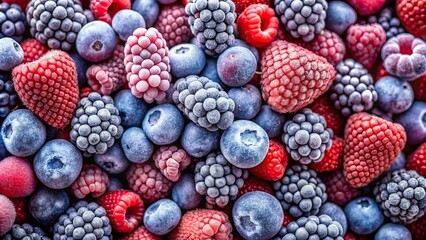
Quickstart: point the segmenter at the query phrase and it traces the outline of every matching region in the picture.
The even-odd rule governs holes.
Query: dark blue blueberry
[[[159,235],[164,235],[170,232],[174,228],[178,225],[181,218],[181,211],[178,205],[173,201],[169,199],[162,199],[155,202],[147,208],[144,214],[143,223],[146,228],[152,233]]]
[[[57,221],[59,216],[63,214],[68,208],[70,204],[70,199],[68,195],[65,190],[55,190],[43,187],[35,192],[32,196],[29,202],[29,211],[33,218],[41,224],[45,226],[53,225]]]
[[[79,88],[81,89],[87,86],[87,80],[86,73],[87,69],[90,65],[90,63],[83,58],[76,52],[71,52],[73,53],[69,53],[69,54],[74,61],[74,62],[76,66],[77,75]]]
[[[141,15],[142,15],[144,19],[146,24],[146,28],[153,26],[156,21],[159,14],[160,8],[158,2],[155,0],[135,0],[132,5],[132,10],[136,11],[137,12]]]
[[[350,26],[354,24],[357,20],[357,14],[355,10],[347,3],[343,1],[333,1],[328,4],[327,14],[325,19],[326,23],[326,27],[327,29],[337,33],[337,34],[342,35],[346,30]]]
[[[24,55],[23,49],[21,47],[16,41],[11,38],[7,37],[3,37],[5,38],[0,38],[0,70],[3,71],[9,71],[13,68],[18,65],[23,61]]]
[[[0,159],[3,159],[11,155],[7,150],[5,145],[4,144],[3,139],[4,138],[0,137]]]
[[[114,104],[118,110],[121,120],[121,124],[124,128],[137,127],[141,126],[142,121],[148,109],[147,103],[141,99],[137,98],[132,94],[130,90],[123,90],[119,92],[114,96]]]
[[[278,136],[282,134],[283,127],[286,120],[286,116],[280,113],[278,113],[273,110],[267,105],[266,104],[262,106],[260,111],[258,115],[252,120],[260,126],[265,130],[270,138],[273,138]]]
[[[171,72],[174,77],[179,78],[185,77],[191,75],[198,75],[204,68],[206,64],[206,57],[203,51],[197,45],[189,43],[180,44],[175,46],[171,48],[169,52],[170,64]]]
[[[141,128],[133,127],[126,130],[123,134],[121,140],[121,145],[124,153],[128,160],[135,163],[141,163],[145,162],[150,159],[152,155],[154,150],[154,146],[146,136],[144,132]]]
[[[318,214],[318,216],[322,215],[324,214],[329,216],[335,221],[339,222],[341,225],[343,229],[343,235],[345,235],[347,231],[348,225],[346,216],[344,212],[341,207],[334,203],[328,202],[327,202],[322,205]]]
[[[202,72],[201,71],[200,76],[202,76],[206,77],[215,82],[221,85],[222,88],[224,88],[227,86],[223,84],[219,77],[217,70],[217,59],[215,58],[207,58],[206,61],[206,65]]]
[[[409,110],[400,115],[396,120],[396,122],[401,124],[404,128],[406,132],[407,138],[407,144],[412,145],[417,145],[422,143],[426,141],[426,102],[419,101],[415,101],[412,105]]]
[[[255,73],[257,66],[257,62],[255,57],[253,53],[248,49],[244,47],[237,46],[228,49],[223,52],[219,57],[217,63],[217,71],[220,78],[223,83],[229,86],[233,87],[237,87],[242,86],[246,84],[251,80]]]
[[[211,152],[219,147],[220,135],[218,131],[213,132],[199,126],[192,122],[191,122],[186,125],[182,134],[181,143],[182,146],[187,153],[193,157],[200,158],[206,156]]]
[[[125,10],[121,10],[115,14],[112,20],[112,27],[119,36],[119,37],[122,41],[126,41],[128,37],[132,35],[134,31],[138,28],[145,28],[146,26],[145,21],[141,14],[137,12],[132,10],[124,9]]]
[[[378,102],[381,108],[387,112],[387,113],[396,114],[402,113],[410,108],[414,100],[414,93],[412,88],[410,84],[395,77],[390,76],[386,76],[379,79],[375,84],[375,89],[378,95]]]
[[[346,215],[349,227],[349,229],[355,233],[362,235],[366,235],[372,233],[378,229],[382,225],[384,221],[384,217],[378,205],[372,198],[368,197],[360,197],[351,201],[345,206],[344,211]]]
[[[231,88],[228,92],[229,97],[235,102],[235,108],[233,112],[235,117],[238,119],[244,119],[249,120],[255,117],[259,112],[261,108],[262,103],[262,99],[260,91],[254,86],[250,84],[245,85],[245,86],[237,88]]]
[[[235,42],[229,47],[231,48],[237,46],[244,47],[248,49],[252,52],[256,59],[257,62],[259,59],[259,55],[258,50],[254,47],[250,45],[244,41],[240,39],[235,39]]]
[[[397,157],[388,170],[388,171],[392,171],[399,170],[403,168],[405,168],[406,161],[406,157],[404,153],[402,151]]]
[[[83,160],[81,153],[72,143],[62,139],[56,139],[46,143],[35,156],[33,164],[35,174],[40,181],[41,182],[48,187],[54,189],[63,189],[71,185],[78,177],[82,168]]]
[[[123,184],[120,179],[121,178],[115,177],[109,177],[109,181],[110,183],[108,187],[107,188],[107,192],[109,192],[121,189],[125,189],[124,185]]]
[[[202,200],[202,196],[197,192],[195,188],[194,175],[190,173],[189,173],[182,175],[178,182],[175,183],[172,190],[172,198],[173,200],[181,209],[186,210],[190,210],[195,208],[198,207]]]
[[[282,208],[278,200],[273,196],[267,193],[259,191],[253,191],[245,194],[238,198],[233,207],[232,212],[232,216],[235,227],[238,232],[244,239],[255,240],[266,240],[272,238],[281,228],[282,223],[284,219],[284,216]]]
[[[41,148],[44,143],[46,139],[46,130],[45,126],[30,110],[24,109],[19,109],[12,112],[7,116],[2,125],[1,130],[1,136],[3,139],[4,144],[6,148],[11,154],[16,156],[23,157],[29,156],[34,154]]]
[[[110,174],[118,174],[124,172],[128,166],[130,164],[123,151],[119,143],[116,142],[113,146],[108,149],[106,153],[102,154],[95,154],[94,157],[95,162],[105,171]]]
[[[374,236],[374,240],[411,240],[412,236],[409,230],[404,225],[392,223],[387,223],[382,226]]]

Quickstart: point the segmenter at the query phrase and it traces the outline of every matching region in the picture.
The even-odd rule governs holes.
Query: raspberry
[[[121,10],[126,9],[130,9],[131,5],[131,4],[130,0],[91,0],[90,3],[90,10],[92,11],[93,15],[96,20],[100,20],[106,22],[110,25],[112,23],[112,19],[115,14]]]
[[[235,12],[238,14],[242,13],[246,8],[252,5],[259,4],[270,6],[272,1],[270,0],[233,0],[233,1],[235,5]]]
[[[269,147],[268,152],[264,160],[258,165],[250,169],[250,172],[260,178],[270,181],[275,181],[279,180],[283,176],[287,166],[289,158],[288,154],[285,150],[283,145],[271,139],[269,142]]]
[[[40,228],[39,227],[35,227],[27,223],[25,223],[21,225],[17,224],[14,224],[8,234],[4,235],[2,239],[5,240],[21,240],[33,239],[50,240],[50,238],[46,236],[44,231]]]
[[[413,223],[408,225],[407,226],[410,231],[413,238],[413,240],[422,240],[426,239],[426,215],[425,215]]]
[[[324,58],[316,55],[308,50],[294,44],[284,41],[279,40],[271,43],[271,45],[264,50],[261,62],[262,75],[261,78],[261,83],[263,99],[276,111],[281,113],[294,112],[308,105],[321,95],[327,91],[335,77],[333,66],[327,62]]]
[[[169,146],[162,146],[154,153],[153,157],[156,167],[160,169],[161,173],[168,179],[174,182],[178,181],[181,175],[181,172],[189,166],[191,162],[191,158],[188,154],[184,149],[180,149],[173,145]]]
[[[95,91],[104,95],[109,95],[114,92],[120,89],[122,85],[126,82],[126,74],[124,62],[124,47],[118,44],[113,53],[112,57],[103,62],[93,65],[88,68],[86,72],[86,76],[88,81],[89,86]]]
[[[107,174],[101,170],[101,168],[94,164],[84,164],[79,176],[76,180],[72,185],[71,188],[75,196],[80,199],[84,198],[90,194],[95,198],[99,197],[103,195],[107,189],[109,185],[109,180]]]
[[[14,206],[12,202],[5,196],[1,194],[0,195],[0,212],[3,214],[0,214],[0,236],[4,235],[5,234],[11,229],[16,217],[16,214]]]
[[[415,99],[418,100],[422,101],[426,101],[426,74],[423,75],[417,79],[411,82],[412,87],[415,95]]]
[[[126,174],[127,182],[128,180],[129,188],[131,189],[141,196],[145,203],[151,203],[156,201],[162,198],[169,196],[172,188],[172,182],[162,175],[160,171],[155,166],[153,162],[147,162],[149,163],[132,164]]]
[[[339,136],[343,136],[343,129],[345,124],[345,120],[340,113],[336,110],[331,102],[328,97],[324,94],[314,101],[314,103],[309,107],[313,110],[312,111],[324,117],[328,128],[332,129],[332,130],[334,134]]]
[[[155,100],[160,101],[165,99],[167,90],[169,89],[171,80],[169,60],[168,54],[169,50],[163,37],[155,28],[149,28],[148,30],[144,28],[139,28],[134,31],[133,35],[128,38],[124,49],[125,55],[124,63],[126,68],[127,76],[126,76],[133,95],[139,98],[143,98],[146,102],[151,103]]]
[[[400,34],[405,32],[404,28],[401,25],[400,20],[396,17],[395,16],[394,10],[392,7],[389,7],[385,8],[381,11],[379,16],[375,16],[373,15],[368,18],[367,22],[371,24],[374,23],[379,23],[383,28],[385,30],[387,39],[389,39]]]
[[[389,76],[389,74],[385,69],[383,63],[382,63],[380,64],[379,64],[378,68],[377,68],[375,77],[374,79],[376,83],[380,78],[381,78],[385,76]],[[413,81],[412,84],[414,83]]]
[[[248,192],[258,191],[262,191],[270,194],[273,195],[274,193],[273,189],[269,182],[266,181],[253,176],[249,176],[248,178],[244,180],[244,185],[239,189],[237,197],[239,197],[243,195]]]
[[[422,38],[426,37],[426,0],[396,0],[396,11],[399,18],[402,24],[407,31],[413,34],[418,37]]]
[[[34,113],[48,124],[56,128],[64,128],[70,121],[77,106],[79,92],[78,91],[76,67],[72,58],[66,53],[58,50],[54,50],[47,53],[37,60],[29,63],[19,65],[13,69],[12,74],[14,81],[14,86],[22,102]]]
[[[382,26],[376,23],[364,25],[354,24],[348,28],[346,38],[348,49],[351,53],[354,60],[361,63],[364,67],[370,70],[374,65],[379,57],[381,48],[386,41],[386,34]]]
[[[416,150],[407,157],[406,168],[408,170],[414,170],[420,175],[424,177],[426,177],[426,143],[421,144]]]
[[[325,58],[328,62],[334,66],[344,58],[346,53],[346,49],[345,45],[343,41],[338,34],[335,33],[328,30],[324,30],[318,33],[312,42],[309,42],[306,47],[310,50],[316,54]]]
[[[252,46],[259,48],[264,47],[268,45],[273,41],[277,34],[279,22],[278,18],[276,18],[274,10],[267,5],[261,4],[255,4],[247,7],[239,16],[237,20],[239,36],[242,39]]]
[[[188,16],[186,15],[184,6],[178,3],[173,4],[162,6],[162,7],[157,20],[154,26],[163,36],[166,42],[168,47],[171,48],[176,45],[187,42],[189,41],[192,35],[189,26],[188,20]]]
[[[232,240],[232,226],[228,217],[225,213],[215,210],[198,209],[196,210],[189,211],[183,215],[179,224],[170,234],[170,239],[215,239]]]
[[[136,229],[136,230],[129,234],[124,236],[125,237],[120,238],[120,240],[160,240],[161,238],[151,233],[142,225],[141,226]]]
[[[362,193],[360,189],[351,187],[344,178],[343,171],[339,170],[324,177],[323,180],[324,183],[327,187],[326,191],[328,196],[328,200],[337,204],[343,206],[348,202],[353,199],[361,195]]]
[[[24,198],[12,198],[10,199],[15,207],[16,215],[15,223],[21,224],[30,221],[30,214],[28,208],[28,199]]]
[[[379,11],[380,11],[385,4],[386,2],[386,0],[348,0],[347,2],[353,7],[354,7],[358,14],[360,14],[362,16],[366,16],[371,15]]]
[[[91,88],[87,87],[83,88],[80,90],[80,99],[85,98],[87,98],[89,94],[93,92],[93,90]]]
[[[355,113],[348,120],[345,130],[344,159],[344,174],[347,181],[353,187],[361,187],[366,185],[372,181],[389,168],[404,147],[407,138],[404,128],[399,124],[390,122],[381,118],[364,113]]]
[[[9,37],[13,39],[18,42],[22,41],[25,30],[25,15],[20,6],[16,4],[11,4],[4,2],[0,4],[0,12],[2,17],[0,25],[0,38]]]
[[[49,49],[45,46],[35,39],[27,39],[20,43],[20,44],[24,52],[24,58],[22,63],[26,63],[34,61],[38,59],[46,53],[47,53]]]
[[[98,200],[99,205],[103,207],[106,211],[112,227],[115,232],[131,232],[137,228],[142,221],[142,217],[145,210],[144,203],[139,196],[135,193],[131,191],[125,190],[115,190],[107,193]]]
[[[36,187],[37,183],[37,178],[35,174],[31,163],[27,159],[13,156],[10,156],[0,161],[0,193],[8,197],[26,197],[33,193]],[[19,168],[19,174],[16,173]]]
[[[330,149],[325,151],[323,160],[319,162],[311,164],[311,168],[317,171],[318,172],[325,172],[337,170],[342,168],[343,164],[343,149],[344,141],[341,137],[334,136],[332,139],[332,145]]]

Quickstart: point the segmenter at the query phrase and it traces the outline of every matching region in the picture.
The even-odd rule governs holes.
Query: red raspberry
[[[84,164],[79,176],[76,180],[72,185],[71,188],[75,196],[80,199],[84,198],[90,194],[95,198],[99,197],[103,195],[107,189],[109,185],[109,181],[108,176],[101,168],[94,164]]]
[[[122,240],[158,240],[162,239],[160,237],[155,235],[150,232],[142,225],[141,226],[131,233],[119,239]]]
[[[0,213],[1,211],[0,218],[0,236],[1,236],[7,233],[12,227],[14,223],[16,216],[16,214],[14,206],[10,199],[5,196],[1,194],[0,195]]]
[[[72,118],[77,105],[79,94],[76,69],[73,59],[65,52],[58,50],[54,50],[47,53],[37,60],[29,63],[19,65],[13,69],[12,74],[14,81],[14,86],[20,98],[25,105],[29,109],[48,124],[56,128],[63,128],[68,125]]]
[[[377,82],[380,78],[387,76],[389,76],[389,74],[386,70],[383,64],[384,63],[380,63],[376,71],[375,79],[373,79]],[[413,82],[410,83],[413,84]]]
[[[28,210],[28,205],[27,203],[28,199],[24,198],[12,198],[10,199],[15,207],[16,215],[15,223],[19,224],[26,223],[30,221],[30,214]]]
[[[87,87],[83,88],[80,90],[80,99],[81,99],[88,96],[92,91],[93,93],[93,90],[91,88]]]
[[[422,38],[426,37],[426,0],[396,0],[396,11],[399,19],[406,30],[416,36]]]
[[[48,52],[49,49],[41,43],[35,39],[26,39],[20,43],[24,53],[24,58],[22,62],[22,63],[26,63],[34,61],[38,59],[43,55]]]
[[[323,181],[326,186],[326,190],[327,194],[329,200],[343,207],[346,203],[362,194],[361,190],[356,188],[351,187],[346,181],[342,171],[338,170],[324,177]]]
[[[406,168],[409,170],[414,170],[419,174],[424,177],[426,177],[426,143],[421,144],[416,150],[407,157]]]
[[[311,167],[318,172],[325,172],[337,170],[342,168],[343,164],[343,150],[344,140],[338,136],[334,136],[332,139],[332,145],[330,149],[325,151],[324,156],[324,158],[319,162],[311,164]]]
[[[0,194],[3,194],[8,197],[26,197],[32,194],[36,188],[37,182],[37,178],[33,170],[33,166],[28,159],[12,156],[10,156],[0,161]]]
[[[351,53],[354,60],[362,64],[366,68],[370,70],[374,65],[378,59],[380,54],[381,48],[386,41],[386,33],[383,28],[380,24],[375,23],[370,25],[365,25],[355,24],[349,27],[347,31],[347,35],[346,39],[348,48]]]
[[[238,190],[238,197],[239,197],[246,193],[256,191],[262,191],[270,194],[273,195],[274,193],[273,189],[270,183],[262,179],[252,176],[250,176],[250,177],[244,180],[244,184],[242,188]]]
[[[357,235],[353,233],[348,231],[344,237],[344,240],[364,240],[367,238],[364,236]]]
[[[260,178],[271,181],[276,181],[282,178],[286,169],[287,163],[288,165],[289,156],[283,145],[273,140],[269,140],[269,148],[266,156],[264,160],[258,165],[250,169],[250,172]]]
[[[100,20],[106,22],[110,25],[112,23],[112,19],[115,14],[121,10],[126,9],[130,9],[131,5],[131,4],[130,0],[91,0],[90,3],[90,10],[92,11],[93,15],[96,20]]]
[[[171,48],[176,45],[188,42],[192,35],[189,25],[188,20],[188,16],[185,12],[185,7],[179,3],[173,4],[162,6],[162,7],[156,22],[154,26],[163,36],[166,41],[168,47]]]
[[[361,187],[366,185],[372,181],[389,168],[404,147],[407,139],[405,129],[399,124],[390,122],[381,118],[362,112],[353,114],[348,120],[345,130],[344,159],[344,175],[349,184],[353,187]]]
[[[115,232],[131,232],[137,228],[142,221],[142,217],[145,210],[144,203],[139,196],[135,193],[131,191],[125,190],[115,190],[107,193],[98,200],[99,205],[103,207],[106,211],[112,227]]]
[[[235,12],[238,14],[242,13],[245,9],[251,5],[256,4],[263,4],[269,6],[271,5],[272,1],[270,0],[233,0],[233,1],[235,5]]]
[[[346,49],[345,45],[343,41],[338,34],[335,33],[328,30],[324,30],[315,36],[314,40],[308,44],[307,43],[307,48],[316,54],[325,58],[330,63],[334,66],[339,62],[344,59],[346,53]]]
[[[328,127],[332,129],[334,134],[338,135],[339,136],[343,136],[343,129],[345,124],[345,120],[341,114],[340,111],[337,111],[331,102],[329,98],[329,97],[324,94],[314,101],[314,103],[309,107],[313,110],[312,111],[321,115],[325,118]]]
[[[335,77],[334,67],[330,64],[322,57],[318,56],[310,51],[294,44],[284,41],[279,40],[271,43],[271,45],[265,49],[261,60],[262,76],[261,82],[263,99],[270,105],[273,110],[283,113],[294,112],[310,104],[317,98],[328,90]]]
[[[189,166],[191,162],[191,158],[184,149],[180,149],[177,147],[172,145],[170,146],[162,146],[154,153],[153,157],[156,167],[160,169],[161,173],[168,179],[174,182],[178,181],[181,175],[181,172]]]
[[[261,4],[255,4],[247,7],[239,16],[237,20],[239,34],[240,38],[244,40],[251,45],[255,47],[260,48],[264,47],[270,44],[274,39],[276,37],[279,24],[279,21],[275,14],[274,10],[267,5]]]
[[[139,194],[145,202],[149,204],[158,200],[165,197],[169,196],[172,186],[172,182],[165,177],[155,166],[153,162],[147,162],[149,163],[131,164],[130,168],[127,172],[126,177],[129,184],[130,189]]]
[[[423,75],[417,79],[411,82],[410,82],[413,89],[415,95],[415,99],[421,101],[426,101],[426,74]]]
[[[426,239],[426,215],[425,215],[419,219],[411,224],[407,225],[407,226],[411,233],[413,240],[422,240]]]
[[[381,10],[386,3],[386,0],[347,0],[348,3],[356,10],[359,15],[364,16],[372,15],[372,14],[376,13]]]
[[[284,212],[284,218],[283,222],[282,227],[287,227],[287,225],[291,222],[295,221],[291,216],[290,214],[285,211]]]
[[[209,239],[232,240],[232,226],[228,217],[225,213],[217,210],[198,209],[196,210],[189,211],[183,215],[179,224],[171,233],[169,239],[181,240],[188,239]]]

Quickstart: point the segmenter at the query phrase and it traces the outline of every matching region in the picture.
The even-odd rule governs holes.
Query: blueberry
[[[251,168],[261,163],[264,159],[267,153],[269,146],[269,139],[267,134],[259,125],[247,120],[238,120],[233,122],[231,126],[223,132],[220,142],[220,147],[221,151],[227,160],[236,167],[247,169],[245,168]]]
[[[126,41],[128,37],[132,35],[134,31],[138,28],[145,28],[146,26],[144,18],[137,12],[132,10],[124,9],[125,10],[121,10],[115,14],[112,20],[112,27],[119,36],[119,37],[122,41]]]
[[[115,191],[116,190],[123,189],[125,188],[123,184],[119,178],[113,177],[109,177],[109,181],[110,183],[108,187],[107,188],[107,192]]]
[[[267,105],[266,104],[262,106],[260,111],[258,115],[253,119],[253,123],[254,122],[263,128],[267,133],[270,138],[273,138],[278,136],[282,134],[283,127],[285,122],[286,122],[286,116],[273,110]]]
[[[215,82],[221,85],[222,88],[226,87],[225,86],[220,79],[217,70],[217,59],[213,58],[207,58],[206,60],[206,64],[203,70],[200,74],[200,76],[202,76],[206,77]]]
[[[402,239],[407,240],[411,240],[412,236],[409,230],[404,226],[400,224],[391,223],[387,223],[382,226],[374,236],[374,240],[400,240]]]
[[[343,1],[333,1],[328,4],[328,7],[325,22],[326,20],[326,28],[341,35],[345,32],[348,27],[354,24],[357,20],[357,14],[355,10],[347,3]]]
[[[400,115],[396,120],[397,123],[401,124],[404,128],[406,132],[407,140],[407,144],[411,145],[415,145],[420,144],[426,141],[426,102],[419,101],[415,101],[412,105],[409,110]]]
[[[349,227],[353,232],[362,235],[366,235],[371,233],[375,231],[382,225],[384,221],[384,217],[378,205],[372,198],[368,197],[360,197],[351,201],[345,206],[344,211],[346,215]]]
[[[145,227],[152,233],[158,235],[164,235],[168,233],[177,226],[181,218],[181,211],[179,207],[176,203],[169,199],[162,199],[155,202],[147,208],[144,214],[143,222]]]
[[[110,174],[117,174],[121,173],[125,171],[129,164],[129,162],[124,154],[124,153],[119,143],[116,142],[113,146],[108,149],[106,153],[102,154],[95,154],[94,157],[95,162],[105,171]]]
[[[278,200],[273,196],[265,192],[257,191],[253,191],[245,194],[238,198],[233,207],[232,212],[232,216],[235,227],[238,232],[244,239],[253,240],[264,240],[272,238],[280,230],[284,217],[282,208]]]
[[[261,108],[262,102],[261,94],[259,90],[254,86],[250,84],[245,85],[245,86],[237,88],[231,88],[228,92],[229,97],[234,100],[235,104],[234,116],[239,119],[244,119],[249,120],[255,117],[259,112]]]
[[[78,177],[82,168],[83,160],[81,153],[73,144],[65,140],[60,139],[56,139],[46,143],[39,151],[34,158],[33,167],[38,179],[46,186],[53,189],[62,189],[71,185]]]
[[[11,155],[7,150],[2,137],[0,137],[0,159],[3,159]]]
[[[0,38],[0,70],[3,71],[8,71],[18,65],[23,61],[24,55],[23,49],[21,47],[16,41],[11,38],[7,37],[3,37],[5,38]]]
[[[101,21],[93,21],[83,26],[83,27],[79,32],[77,36],[76,44],[76,48],[80,56],[89,61],[93,62],[97,62],[102,61],[112,56],[117,44],[117,39],[115,33],[113,29],[110,25],[105,22]]]
[[[136,98],[131,92],[130,90],[123,90],[119,92],[114,96],[114,104],[118,110],[121,120],[121,124],[124,128],[137,127],[141,126],[142,121],[144,116],[148,109],[148,105],[146,103],[143,99]]]
[[[378,95],[378,102],[381,108],[389,113],[398,114],[403,112],[409,109],[412,104],[414,100],[414,93],[412,88],[410,84],[395,77],[390,76],[386,76],[379,79],[375,84],[375,89]]]
[[[344,212],[341,207],[334,203],[328,202],[327,202],[322,205],[318,214],[317,215],[319,216],[324,214],[329,216],[333,219],[332,220],[339,222],[343,228],[343,235],[345,235],[346,234],[348,225],[346,216]]]
[[[237,46],[244,47],[250,50],[254,55],[256,59],[257,62],[259,59],[259,54],[258,50],[254,47],[250,45],[244,41],[240,39],[235,39],[235,42],[229,47],[231,48]]]
[[[154,150],[154,146],[149,140],[146,136],[144,132],[141,128],[133,127],[126,130],[123,134],[121,140],[121,145],[124,153],[128,160],[135,163],[142,163],[148,161],[152,155]]]
[[[190,155],[194,157],[200,158],[206,156],[211,152],[219,147],[220,135],[217,131],[213,132],[199,126],[192,122],[191,122],[186,125],[182,134],[181,144],[185,151]]]
[[[174,105],[166,103],[154,107],[149,110],[146,114],[143,120],[142,124],[142,128],[147,136],[154,144],[161,145],[165,145],[170,144],[176,141],[180,136],[183,130],[184,126],[184,119],[181,113]]]
[[[2,125],[1,130],[1,136],[3,140],[4,144],[6,148],[11,154],[16,156],[23,157],[29,156],[34,154],[41,148],[44,143],[46,139],[46,130],[45,126],[30,110],[24,109],[19,109],[12,112],[7,116]]]
[[[189,75],[198,75],[204,68],[206,64],[206,57],[203,51],[197,45],[189,43],[185,43],[183,44],[179,44],[171,48],[169,52],[170,64],[171,72],[174,77],[179,78],[185,77]]]
[[[29,211],[33,218],[43,225],[48,226],[53,224],[57,221],[59,216],[63,214],[68,208],[70,204],[70,199],[68,195],[65,190],[55,190],[43,187],[35,192],[32,196],[29,202]]]
[[[246,84],[251,80],[255,73],[257,65],[256,59],[253,53],[248,49],[244,47],[237,46],[228,49],[223,52],[219,57],[217,63],[217,71],[220,78],[223,83],[229,86],[233,87],[237,87],[242,86]]]
[[[90,63],[84,59],[76,52],[71,52],[73,53],[69,53],[69,54],[74,61],[76,68],[78,83],[79,88],[82,89],[82,88],[87,86],[87,81],[86,72],[88,68],[90,65]]]
[[[402,151],[397,157],[390,167],[387,171],[392,171],[399,170],[403,168],[405,168],[406,161],[406,157],[404,153]]]
[[[133,10],[137,12],[141,15],[142,15],[145,21],[146,25],[147,28],[152,27],[157,19],[160,9],[158,2],[155,0],[135,0],[132,5],[132,10]]]
[[[189,173],[182,175],[180,179],[174,185],[172,191],[172,198],[173,200],[181,209],[186,210],[190,210],[195,208],[198,207],[202,200],[202,196],[197,192],[195,188],[194,175],[190,173]]]

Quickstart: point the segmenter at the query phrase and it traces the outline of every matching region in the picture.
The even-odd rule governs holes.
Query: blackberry
[[[374,189],[374,194],[376,197],[376,201],[380,206],[385,216],[390,218],[392,222],[395,222],[405,224],[410,224],[423,216],[426,210],[426,179],[413,170],[409,171],[403,169],[390,172],[378,183]]]
[[[366,111],[372,109],[374,104],[378,99],[377,91],[375,91],[373,78],[368,72],[368,70],[361,64],[352,59],[347,59],[338,63],[335,69],[336,73],[335,81],[332,82],[330,98],[333,103],[335,108],[341,112],[343,116],[347,117],[353,113]]]
[[[284,210],[288,211],[290,215],[297,218],[303,216],[316,215],[323,203],[327,200],[326,187],[324,183],[317,177],[317,174],[314,170],[310,169],[305,165],[294,165],[286,170],[284,177],[281,180],[274,182],[273,187],[275,191],[275,196],[280,202]]]
[[[60,216],[58,222],[54,224],[53,231],[54,233],[53,238],[54,240],[67,239],[101,239],[103,240],[112,239],[112,228],[105,209],[94,202],[89,203],[85,201],[79,201],[74,206],[69,208],[66,213]]]
[[[19,42],[23,40],[23,35],[25,31],[25,15],[20,6],[16,4],[2,3],[0,5],[0,38],[9,37]]]
[[[177,81],[175,85],[175,90],[172,97],[174,102],[181,111],[192,121],[198,125],[211,131],[223,130],[228,128],[234,120],[234,116],[233,112],[235,108],[235,103],[222,88],[219,84],[205,77],[199,77],[194,75],[190,75]]]
[[[387,39],[389,39],[398,35],[402,33],[405,33],[405,30],[396,15],[392,7],[388,7],[386,8],[385,8],[381,11],[379,16],[371,15],[367,20],[368,23],[373,24],[371,23],[376,23],[380,24],[383,28],[385,30]]]
[[[283,232],[284,236],[281,240],[311,239],[324,239],[333,240],[331,239],[339,240],[343,240],[343,229],[342,225],[338,222],[333,220],[330,216],[324,214],[324,215],[317,216],[301,217],[296,221],[290,222],[286,228],[283,228]]]
[[[194,0],[188,3],[185,8],[185,12],[189,15],[188,21],[190,26],[191,32],[197,37],[197,42],[207,55],[212,56],[217,56],[226,50],[229,46],[233,44],[235,40],[234,31],[234,24],[237,16],[235,10],[235,4],[230,0]]]
[[[216,205],[222,208],[228,204],[230,200],[236,199],[239,189],[241,189],[244,184],[244,179],[246,179],[249,174],[247,170],[238,168],[230,164],[221,153],[210,153],[206,158],[206,160],[197,162],[195,169],[195,174],[194,178],[196,191],[202,195],[205,195],[207,202],[213,205]]]
[[[67,51],[71,49],[75,42],[79,31],[87,22],[83,9],[79,0],[32,0],[27,6],[27,11],[26,18],[30,28],[30,34],[42,43],[53,49],[60,49]]]
[[[324,117],[316,113],[312,112],[312,110],[308,108],[304,108],[294,115],[294,117],[290,120],[286,121],[283,128],[284,132],[282,139],[286,147],[287,152],[288,152],[293,160],[298,161],[303,164],[308,164],[312,162],[318,162],[323,159],[325,150],[331,149],[333,132],[330,128],[328,128]]]
[[[7,76],[0,76],[0,117],[5,118],[13,109],[17,108],[19,103],[20,103],[20,100],[14,88],[12,79],[11,81]]]
[[[306,42],[312,41],[316,34],[320,33],[325,28],[325,24],[326,12],[328,8],[328,4],[326,0],[274,0],[275,11],[281,22],[285,27],[288,32],[290,32],[291,36],[295,38],[302,38]]]
[[[25,224],[14,224],[11,229],[7,234],[3,236],[2,240],[50,240],[50,238],[46,236],[45,235],[44,231],[40,228],[39,227],[35,227],[27,223],[23,223]]]
[[[78,107],[71,122],[70,140],[87,156],[94,154],[102,154],[106,152],[108,148],[114,144],[115,140],[120,138],[123,132],[123,128],[121,125],[121,119],[118,110],[114,105],[113,99],[109,96],[106,95],[102,96],[96,92],[92,92],[86,97],[81,99],[78,103]]]

